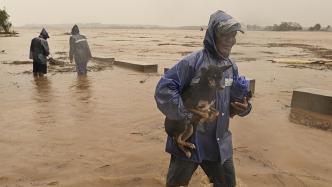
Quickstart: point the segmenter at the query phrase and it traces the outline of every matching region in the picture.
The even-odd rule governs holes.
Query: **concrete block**
[[[99,57],[92,57],[93,62],[94,61],[103,62],[107,63],[114,64],[115,60],[115,58],[111,58]]]
[[[133,70],[142,72],[147,73],[157,73],[158,71],[158,64],[147,64],[136,62],[131,62],[119,61],[115,61],[114,64],[120,67],[131,69]]]
[[[255,79],[250,78],[246,78],[250,81],[250,89],[253,96],[255,92]]]
[[[125,68],[131,69],[133,70],[142,72],[147,73],[157,73],[158,71],[158,65],[156,64],[148,64],[137,62],[132,62],[134,61],[129,62],[123,61],[117,61],[113,58],[101,57],[94,57],[91,59],[98,62],[107,63],[114,64],[114,65]]]
[[[323,90],[311,88],[302,88],[293,91],[292,101],[291,104],[292,108],[298,108],[303,109],[307,111],[315,112],[321,114],[328,115],[332,115],[332,91],[327,90]]]

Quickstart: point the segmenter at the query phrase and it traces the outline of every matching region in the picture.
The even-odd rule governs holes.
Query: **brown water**
[[[49,185],[70,186],[163,186],[169,157],[164,151],[165,134],[163,128],[163,116],[156,108],[153,98],[155,86],[160,77],[156,74],[147,75],[119,68],[96,72],[89,72],[86,78],[78,78],[75,73],[49,73],[47,77],[36,79],[30,74],[22,73],[31,70],[31,65],[10,65],[2,63],[17,60],[26,60],[31,39],[38,34],[37,30],[20,30],[20,38],[0,38],[0,50],[6,50],[5,54],[0,54],[0,126],[1,130],[0,143],[0,186],[45,186]],[[231,124],[234,136],[235,160],[240,186],[291,186],[332,186],[331,133],[290,123],[288,119],[290,102],[292,90],[299,87],[309,87],[332,90],[332,70],[322,70],[286,68],[279,64],[272,64],[268,60],[273,58],[294,57],[304,59],[318,57],[301,49],[292,47],[274,48],[265,47],[267,43],[295,43],[315,45],[332,49],[332,35],[328,33],[293,32],[289,33],[263,32],[250,32],[238,36],[239,45],[234,48],[234,57],[238,62],[241,73],[256,79],[256,94],[253,101],[254,109],[249,117],[233,119]],[[159,64],[161,73],[163,67],[169,67],[182,58],[181,53],[200,49],[205,32],[178,30],[142,30],[82,29],[83,34],[87,36],[94,56],[111,57],[121,60],[155,63]],[[70,29],[50,30],[51,38],[49,42],[52,54],[68,51],[68,36],[61,34]],[[192,186],[207,186],[207,180],[201,170],[193,177]],[[148,78],[143,85],[139,81]]]

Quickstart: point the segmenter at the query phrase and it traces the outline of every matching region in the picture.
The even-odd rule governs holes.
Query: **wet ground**
[[[22,34],[13,38],[8,37],[0,38],[0,56],[0,127],[2,131],[0,139],[0,163],[0,186],[154,186],[163,186],[168,164],[169,156],[163,151],[166,137],[163,127],[163,116],[156,108],[153,97],[155,86],[160,77],[160,74],[145,74],[115,67],[93,71],[94,62],[89,65],[90,71],[87,77],[78,78],[73,70],[61,72],[52,70],[46,77],[36,79],[30,74],[32,66],[27,60],[30,42],[33,37],[38,35],[38,30],[17,30]],[[319,70],[308,68],[304,69],[285,67],[285,64],[271,63],[271,59],[280,58],[329,60],[324,51],[324,56],[320,56],[310,48],[332,50],[332,37],[331,33],[292,32],[288,33],[268,32],[249,32],[238,36],[238,45],[234,47],[233,58],[237,61],[241,74],[256,79],[256,93],[252,102],[254,107],[250,117],[231,119],[231,127],[234,139],[234,157],[240,186],[331,186],[332,171],[331,146],[332,133],[296,124],[289,122],[290,104],[293,89],[301,87],[312,87],[320,89],[332,89],[332,70],[325,68]],[[114,57],[118,60],[127,60],[159,64],[159,73],[166,67],[170,67],[188,53],[201,48],[204,32],[180,30],[142,30],[82,29],[82,33],[86,35],[94,56],[103,57]],[[67,61],[66,57],[68,50],[69,36],[64,34],[68,29],[50,29],[51,37],[49,41],[52,56],[60,60]],[[190,186],[207,186],[207,179],[199,169]]]

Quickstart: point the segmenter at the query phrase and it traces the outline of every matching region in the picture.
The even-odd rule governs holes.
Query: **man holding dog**
[[[236,185],[234,163],[233,165],[232,135],[229,129],[229,119],[235,115],[244,116],[248,114],[251,110],[251,105],[246,97],[243,98],[243,102],[231,102],[231,93],[233,80],[239,77],[237,65],[229,59],[232,47],[235,45],[237,31],[243,32],[241,28],[241,24],[223,11],[218,11],[211,15],[208,27],[204,40],[204,48],[189,55],[180,61],[163,76],[156,87],[155,100],[160,111],[170,119],[175,120],[181,120],[185,123],[194,119],[193,114],[184,107],[181,97],[181,93],[189,86],[198,82],[200,78],[200,69],[212,65],[232,65],[232,67],[225,71],[223,84],[226,88],[216,93],[216,104],[215,108],[219,111],[220,115],[213,121],[198,127],[189,140],[197,148],[192,151],[192,156],[188,159],[185,155],[178,147],[171,137],[168,137],[166,145],[166,152],[171,154],[170,162],[165,186],[170,187],[187,186],[195,170],[200,166],[204,171],[213,185],[217,187],[225,186],[232,187]]]

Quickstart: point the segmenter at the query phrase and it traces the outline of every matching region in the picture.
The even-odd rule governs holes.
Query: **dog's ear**
[[[204,67],[202,68],[201,69],[201,73],[202,75],[206,74],[207,70],[208,69]]]
[[[220,67],[220,70],[223,72],[230,68],[231,67],[233,66],[231,65],[224,65]]]

